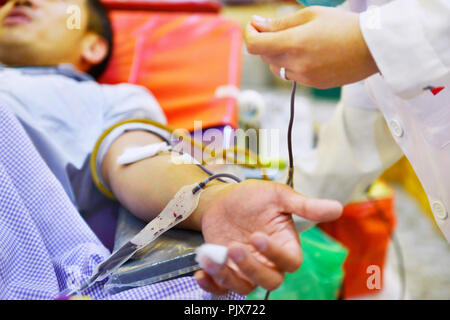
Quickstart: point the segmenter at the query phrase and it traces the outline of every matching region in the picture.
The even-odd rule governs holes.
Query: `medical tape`
[[[144,146],[135,146],[127,148],[117,159],[117,163],[123,165],[131,164],[142,160],[148,158],[153,157],[161,152],[170,151],[172,147],[165,142],[161,143],[152,144]]]
[[[128,148],[117,158],[117,163],[121,165],[126,165],[130,164],[149,158],[153,157],[163,152],[169,152],[173,151],[179,153],[173,155],[171,159],[172,163],[177,164],[193,164],[198,165],[201,163],[194,158],[190,154],[176,151],[170,146],[167,143],[163,142],[162,143],[152,144],[144,146],[136,146]]]
[[[200,162],[198,161],[189,154],[187,153],[181,153],[177,155],[172,157],[171,161],[175,164],[191,164],[200,165]]]

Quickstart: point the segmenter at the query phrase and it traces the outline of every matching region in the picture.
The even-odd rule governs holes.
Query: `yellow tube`
[[[116,128],[127,123],[142,123],[149,124],[173,134],[178,138],[188,142],[193,146],[199,148],[204,152],[207,152],[211,157],[207,159],[212,159],[217,158],[220,154],[224,160],[227,161],[227,151],[232,150],[236,153],[242,154],[248,157],[256,160],[256,167],[248,164],[238,164],[238,165],[251,168],[257,168],[261,169],[264,180],[270,180],[266,173],[266,169],[262,164],[259,156],[250,151],[235,147],[225,150],[219,150],[218,152],[206,146],[202,143],[194,139],[189,135],[177,134],[177,130],[155,121],[147,119],[130,119],[128,120],[122,121],[110,127],[101,135],[97,141],[91,156],[90,163],[90,169],[93,181],[96,187],[106,196],[111,199],[116,200],[114,194],[105,187],[101,182],[96,169],[96,161],[100,145],[108,134]],[[202,161],[202,164],[206,164],[208,161]]]

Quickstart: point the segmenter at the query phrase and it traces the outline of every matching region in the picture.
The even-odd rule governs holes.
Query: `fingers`
[[[10,0],[12,1],[8,1],[4,6],[0,8],[0,23],[2,22],[4,18],[8,15],[9,11],[13,8],[17,1],[18,0]]]
[[[256,233],[252,238],[256,249],[267,258],[265,262],[261,257],[257,258],[254,251],[252,251],[250,246],[239,243],[232,243],[228,249],[228,263],[224,265],[219,265],[208,259],[205,259],[204,271],[195,273],[195,277],[200,287],[205,290],[217,294],[224,294],[227,290],[231,290],[243,295],[249,294],[258,286],[268,290],[274,290],[282,284],[285,272],[292,272],[298,269],[301,263],[301,255],[299,243],[294,241],[291,245],[277,246],[277,244],[262,233]]]
[[[274,290],[280,286],[284,279],[284,273],[276,269],[272,268],[261,262],[251,253],[248,247],[238,243],[233,243],[229,248],[229,256],[238,267],[241,272],[253,283],[267,290]]]
[[[296,76],[296,74],[287,69],[285,69],[285,75],[286,79],[284,80],[294,80],[299,81]],[[281,78],[280,73],[281,68],[273,65],[269,65],[270,69],[273,74]]]
[[[252,17],[251,22],[255,29],[261,32],[276,32],[284,30],[298,26],[306,23],[313,19],[314,15],[312,10],[304,9],[298,11],[294,13],[281,18],[277,18],[273,19],[269,18],[264,18],[256,15]]]
[[[241,295],[245,295],[253,291],[257,286],[241,275],[239,274],[237,270],[233,269],[232,264],[228,263],[223,265],[219,265],[207,258],[205,258],[205,264],[204,268],[209,276],[202,279],[205,286],[205,290],[212,292],[223,292],[223,290],[231,290]]]
[[[309,79],[303,76],[302,74],[296,73],[286,68],[285,69],[285,76],[286,80],[287,80],[295,81],[303,85],[310,85],[310,83]],[[272,73],[277,76],[281,78],[280,71],[280,67],[274,65],[270,65],[269,67]]]
[[[308,198],[299,194],[289,187],[280,184],[278,190],[278,196],[282,209],[287,213],[291,213],[312,221],[322,222],[334,220],[340,217],[342,213],[343,207],[338,201],[332,200],[322,199]]]
[[[258,32],[253,25],[249,23],[246,28],[245,33],[245,38],[248,52],[252,54],[268,54],[272,55],[281,54],[286,52],[286,47],[292,45],[293,41],[291,33],[286,31],[281,31],[280,33],[262,32]]]
[[[203,270],[202,270],[195,272],[194,277],[201,288],[206,291],[210,292],[217,295],[223,295],[227,293],[228,291],[229,290],[217,284],[214,280],[208,273]]]
[[[287,54],[280,54],[276,55],[262,55],[261,58],[262,60],[270,65],[272,65],[278,67],[284,67],[288,69],[291,62],[291,57]]]
[[[257,232],[252,235],[251,240],[252,245],[262,254],[268,259],[276,265],[280,270],[291,273],[296,271],[301,265],[302,261],[302,254],[299,241],[289,241],[281,245],[275,241],[270,239],[267,235],[261,232]]]

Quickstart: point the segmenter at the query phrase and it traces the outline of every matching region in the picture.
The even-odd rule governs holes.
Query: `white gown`
[[[331,121],[323,126],[319,134],[319,142],[316,151],[307,158],[297,159],[296,184],[301,192],[311,196],[333,198],[345,203],[364,192],[370,183],[404,154],[410,161],[429,198],[434,216],[446,239],[450,241],[450,17],[450,0],[409,0],[375,1],[355,0],[349,2],[351,8],[360,9],[368,5],[368,9],[360,15],[361,31],[381,73],[360,82],[343,87],[341,100]],[[379,6],[371,6],[382,2],[388,2]]]

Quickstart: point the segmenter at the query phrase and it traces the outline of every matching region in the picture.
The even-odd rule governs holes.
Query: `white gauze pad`
[[[205,268],[206,262],[206,258],[207,258],[220,265],[222,265],[226,262],[227,254],[227,247],[219,245],[211,244],[203,244],[195,250],[196,255],[195,260],[199,264],[201,268]]]

